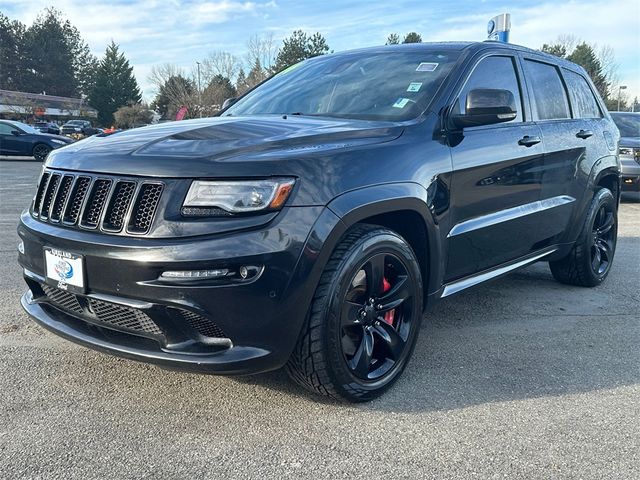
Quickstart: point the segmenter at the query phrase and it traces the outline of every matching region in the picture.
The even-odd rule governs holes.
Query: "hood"
[[[165,123],[104,135],[93,136],[57,150],[48,156],[47,165],[51,167],[114,174],[185,177],[202,176],[227,172],[234,173],[224,166],[252,161],[263,163],[268,160],[282,160],[326,153],[350,147],[355,147],[390,141],[401,135],[404,127],[395,123],[300,116],[263,115],[250,117],[218,117]],[[219,166],[216,170],[212,170],[213,165]]]
[[[634,148],[640,148],[640,137],[621,137],[619,141],[619,146],[621,147]]]

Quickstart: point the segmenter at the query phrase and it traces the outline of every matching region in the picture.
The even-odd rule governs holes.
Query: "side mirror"
[[[22,135],[22,132],[18,130],[13,130],[12,129],[11,134],[15,136],[19,136]]]
[[[222,106],[222,110],[224,110],[229,107],[233,105],[239,99],[236,97],[231,97],[233,98],[228,98],[224,101]]]
[[[510,121],[516,118],[517,114],[515,99],[512,92],[508,90],[496,89],[474,89],[469,92],[466,99],[465,110],[465,114],[454,114],[452,117],[453,123],[459,128],[495,124]]]

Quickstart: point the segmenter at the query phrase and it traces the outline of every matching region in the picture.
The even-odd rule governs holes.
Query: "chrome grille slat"
[[[116,234],[144,235],[149,233],[158,210],[165,183],[154,181],[141,181],[137,178],[124,178],[116,176],[50,170],[46,169],[42,174],[32,206],[32,216],[43,222],[60,224],[67,227],[97,230],[107,233]]]

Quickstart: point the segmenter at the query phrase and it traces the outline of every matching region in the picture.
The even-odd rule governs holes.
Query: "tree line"
[[[54,8],[46,8],[34,21],[32,25],[27,26],[0,13],[0,89],[87,99],[87,104],[98,110],[98,122],[103,125],[112,125],[115,111],[120,107],[141,102],[142,96],[131,65],[114,41],[107,47],[104,56],[100,59],[93,55],[77,29]]]
[[[31,25],[27,26],[0,13],[0,89],[82,98],[91,106],[98,110],[98,122],[102,125],[111,125],[114,121],[123,127],[150,121],[149,108],[141,103],[142,95],[131,65],[116,43],[111,41],[101,59],[94,56],[76,28],[56,8],[46,8]],[[148,80],[155,86],[156,94],[150,106],[166,119],[174,119],[178,110],[185,106],[188,118],[213,115],[219,111],[225,99],[239,96],[276,73],[305,59],[329,53],[330,48],[324,36],[318,32],[311,34],[297,29],[278,46],[272,34],[251,36],[247,41],[245,55],[237,55],[224,51],[215,51],[199,61],[188,71],[174,64],[159,65],[154,67]],[[565,34],[552,43],[543,45],[540,50],[565,58],[584,67],[610,109],[617,108],[618,93],[617,67],[612,49],[589,44]],[[401,37],[396,33],[388,34],[386,45],[422,42],[422,36],[416,32],[410,32]],[[627,110],[626,97],[622,96],[621,108]]]
[[[187,107],[188,115],[192,117],[213,115],[220,110],[225,99],[239,96],[278,72],[305,59],[329,53],[330,49],[325,38],[320,33],[308,34],[301,30],[297,30],[283,40],[281,48],[277,46],[272,35],[254,35],[246,42],[246,52],[244,56],[238,56],[226,51],[214,51],[201,61],[189,72],[173,64],[164,64],[153,68],[149,80],[156,88],[157,94],[151,106],[166,119],[175,118],[176,112],[183,107]]]
[[[583,41],[572,35],[561,35],[554,42],[541,46],[541,51],[566,59],[583,67],[590,77],[609,110],[618,110],[618,100],[620,100],[620,110],[629,110],[633,105],[634,111],[638,111],[639,106],[637,97],[630,103],[626,92],[619,90],[620,84],[617,73],[618,67],[613,49],[606,45],[601,47]]]

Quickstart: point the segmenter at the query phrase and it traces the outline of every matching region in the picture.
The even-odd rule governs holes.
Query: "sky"
[[[401,36],[410,31],[418,31],[425,41],[463,40],[480,41],[486,39],[486,26],[489,19],[499,13],[511,13],[511,42],[533,48],[552,42],[561,34],[571,34],[592,44],[612,46],[615,54],[620,85],[626,85],[628,97],[640,96],[640,2],[636,0],[519,1],[477,0],[418,1],[412,0],[379,1],[371,0],[254,0],[250,1],[234,0],[113,0],[106,2],[88,2],[84,0],[56,0],[55,5],[81,32],[94,54],[101,56],[111,39],[118,43],[131,63],[145,98],[150,101],[156,92],[148,79],[152,66],[170,62],[192,72],[196,62],[215,51],[226,51],[239,56],[245,56],[247,39],[254,34],[272,34],[278,45],[293,31],[299,29],[312,33],[317,31],[323,34],[332,50],[337,51],[383,44],[388,34],[394,32]],[[30,0],[0,0],[0,12],[29,25],[46,6],[46,2]]]

